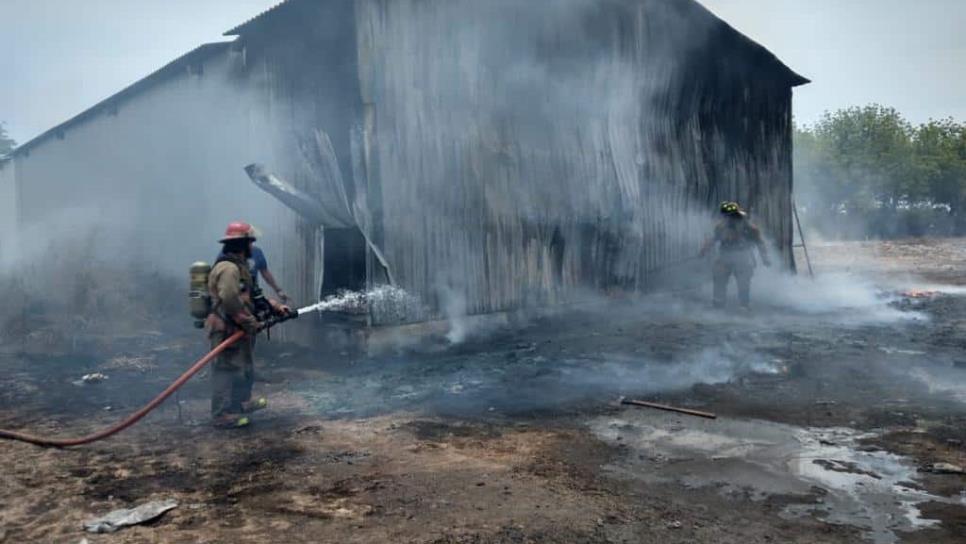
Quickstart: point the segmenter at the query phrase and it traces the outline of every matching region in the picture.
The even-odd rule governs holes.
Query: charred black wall
[[[372,110],[368,134],[372,150],[370,177],[381,189],[382,208],[372,211],[384,224],[381,242],[401,284],[440,309],[448,298],[462,299],[468,313],[493,311],[569,297],[583,289],[649,289],[654,271],[697,252],[721,199],[736,199],[747,205],[787,258],[790,254],[790,92],[795,76],[762,48],[733,30],[695,3],[685,0],[560,0],[537,3],[404,0],[359,0],[356,5],[361,91]]]
[[[670,137],[681,141],[695,136],[687,127],[696,120],[699,129],[697,139],[700,143],[691,157],[681,157],[682,163],[694,169],[687,177],[691,184],[691,197],[712,209],[722,200],[736,200],[751,212],[752,219],[761,226],[774,243],[787,267],[795,270],[791,248],[793,235],[791,202],[792,188],[792,86],[804,82],[797,75],[775,70],[773,57],[763,49],[749,47],[747,38],[722,25],[712,31],[704,45],[693,52],[682,70],[680,84],[671,95],[662,99],[676,111],[677,121]]]

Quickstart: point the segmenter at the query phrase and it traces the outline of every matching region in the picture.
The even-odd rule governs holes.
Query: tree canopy
[[[915,127],[893,108],[873,104],[826,113],[815,125],[796,127],[794,159],[798,202],[812,221],[812,226],[827,234],[854,237],[861,235],[883,237],[927,234],[960,234],[966,230],[966,125],[950,119],[933,120]]]
[[[9,136],[5,128],[3,123],[0,123],[0,155],[3,155],[11,151],[16,145],[15,141],[11,138]]]

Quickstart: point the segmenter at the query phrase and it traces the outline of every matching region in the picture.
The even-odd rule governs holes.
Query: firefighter
[[[754,253],[756,247],[763,263],[767,268],[771,264],[761,232],[747,217],[747,215],[736,202],[725,201],[720,206],[721,219],[715,227],[712,235],[704,244],[700,253],[703,257],[717,245],[718,253],[713,265],[713,303],[716,308],[724,308],[728,283],[732,275],[736,278],[739,306],[745,310],[750,309],[750,288],[751,280],[756,263]]]
[[[222,252],[211,271],[208,280],[208,288],[212,302],[212,309],[204,324],[213,348],[241,328],[247,333],[245,337],[221,353],[213,365],[211,411],[215,426],[222,428],[245,427],[251,422],[247,414],[266,407],[268,401],[264,398],[252,399],[253,373],[253,352],[255,335],[264,326],[256,316],[253,294],[254,282],[248,264],[255,238],[255,232],[252,226],[243,222],[233,222],[228,225],[224,237],[219,241],[223,244]],[[289,308],[273,300],[267,300],[272,311],[281,314],[291,312]]]
[[[248,260],[248,265],[255,286],[259,285],[259,276],[264,277],[265,281],[275,292],[282,303],[287,304],[291,301],[287,294],[279,285],[268,265],[268,261],[264,253],[260,247],[253,244],[252,249],[251,256]]]

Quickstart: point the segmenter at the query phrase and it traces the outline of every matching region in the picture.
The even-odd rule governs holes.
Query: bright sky
[[[795,91],[794,113],[798,122],[813,123],[824,111],[875,102],[894,107],[915,123],[950,116],[966,122],[966,0],[701,0],[703,4],[740,31],[767,47],[793,69],[814,82]]]
[[[203,43],[226,40],[222,33],[274,5],[281,0],[0,0],[0,77],[5,79],[0,86],[0,117],[15,140],[23,142],[79,113]]]
[[[706,6],[740,30],[769,48],[791,67],[814,82],[796,91],[795,111],[798,121],[813,122],[826,110],[875,102],[894,106],[915,122],[948,115],[966,121],[966,0],[702,0]],[[221,33],[271,6],[279,0],[0,0],[0,120],[20,143],[74,115],[202,43],[222,39]]]

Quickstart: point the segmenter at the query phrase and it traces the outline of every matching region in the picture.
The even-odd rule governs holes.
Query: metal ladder
[[[793,198],[791,202],[794,217],[800,242],[799,244],[793,244],[792,249],[801,247],[803,250],[810,278],[814,279],[814,273],[808,252],[800,221],[796,203]]]

